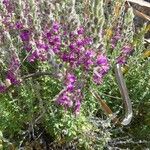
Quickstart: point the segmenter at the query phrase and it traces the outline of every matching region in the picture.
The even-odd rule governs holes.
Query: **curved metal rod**
[[[124,82],[123,75],[121,69],[121,68],[120,64],[116,64],[115,67],[115,74],[118,84],[120,92],[124,102],[125,108],[125,117],[122,121],[121,124],[123,125],[127,125],[131,122],[133,115],[131,100],[130,100],[128,92],[125,81]]]

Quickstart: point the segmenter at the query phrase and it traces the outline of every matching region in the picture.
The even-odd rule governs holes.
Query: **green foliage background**
[[[149,110],[150,106],[150,62],[149,58],[144,58],[143,53],[146,49],[144,42],[144,35],[147,29],[146,23],[143,28],[138,31],[134,31],[130,32],[130,27],[134,24],[133,20],[134,16],[131,9],[127,12],[123,26],[126,39],[119,41],[114,52],[110,54],[110,44],[109,46],[110,37],[99,38],[97,31],[101,28],[106,30],[110,29],[114,18],[110,16],[106,19],[102,11],[106,11],[102,7],[102,1],[94,0],[89,6],[90,14],[90,18],[85,26],[95,39],[95,47],[99,47],[99,41],[103,42],[105,46],[107,54],[111,62],[111,70],[105,78],[103,84],[100,86],[96,86],[89,81],[88,85],[84,92],[84,103],[83,101],[80,115],[76,117],[72,114],[71,110],[67,111],[62,108],[55,103],[55,98],[62,88],[62,83],[58,80],[48,76],[44,77],[30,79],[23,82],[20,86],[12,87],[9,91],[4,94],[0,94],[0,148],[8,149],[11,146],[18,148],[21,143],[25,144],[30,141],[31,133],[37,138],[39,136],[44,139],[44,135],[49,139],[49,143],[53,143],[53,145],[63,146],[69,143],[75,144],[78,149],[102,149],[110,147],[114,147],[136,149],[150,148],[150,114]],[[92,90],[96,91],[107,103],[114,112],[118,112],[117,116],[121,119],[124,115],[124,108],[114,73],[114,61],[119,52],[119,50],[126,40],[131,41],[134,46],[134,52],[128,61],[127,70],[124,74],[124,78],[126,82],[130,97],[132,101],[133,109],[134,113],[132,123],[126,127],[116,126],[107,118],[99,104],[99,101],[94,98],[91,94]],[[72,1],[61,1],[61,8],[59,4],[53,14],[56,18],[61,20],[68,12]],[[84,2],[81,1],[77,1],[75,7],[82,23],[82,21],[84,6]],[[54,71],[47,63],[43,64],[37,62],[34,67],[38,70],[47,70]],[[1,72],[0,77],[3,78],[3,74],[6,70],[7,66],[2,56],[0,58],[3,62],[0,69]],[[28,64],[24,64],[24,73],[28,72],[31,68]],[[117,138],[121,142],[126,142],[122,144],[115,142]],[[115,0],[111,7],[115,7],[117,0]],[[115,21],[120,21],[121,17]],[[73,29],[75,24],[71,24]]]

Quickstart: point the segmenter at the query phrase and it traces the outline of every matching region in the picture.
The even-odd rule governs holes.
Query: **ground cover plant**
[[[150,79],[150,64],[149,62],[150,50],[149,42],[145,43],[145,34],[149,32],[150,28],[148,22],[144,22],[142,26],[136,26],[134,9],[131,4],[123,0],[108,1],[98,0],[87,0],[83,1],[77,0],[60,0],[56,1],[38,0],[2,0],[0,3],[0,149],[86,149],[84,150],[120,148],[141,149],[150,147],[149,138],[149,123]]]

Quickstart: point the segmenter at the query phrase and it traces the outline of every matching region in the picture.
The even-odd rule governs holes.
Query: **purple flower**
[[[117,59],[117,63],[123,65],[121,64],[126,64],[127,60],[126,56],[122,55],[120,55]]]
[[[15,24],[15,28],[18,29],[23,29],[23,24],[21,22],[17,21]]]
[[[62,60],[66,62],[70,59],[69,58],[68,54],[64,52],[61,57]]]
[[[94,68],[93,73],[94,73],[93,76],[93,81],[97,84],[101,84],[102,82],[103,77],[106,75],[109,70],[109,66],[107,57],[103,54],[101,54],[97,56],[96,65],[98,65]]]
[[[55,54],[59,53],[60,51],[60,47],[56,45],[55,46],[54,45],[52,49]]]
[[[74,111],[75,115],[79,115],[81,106],[81,104],[80,100],[76,100],[75,105]]]
[[[20,36],[22,40],[23,41],[29,41],[31,35],[30,31],[26,30],[22,30],[24,31],[21,31]]]
[[[46,34],[47,35],[43,37],[47,39],[45,40],[50,44],[46,45],[48,48],[50,47],[56,55],[57,54],[61,51],[60,50],[62,44],[61,35],[60,34],[49,31],[47,31]],[[57,28],[57,26],[56,28],[54,24],[55,31]]]
[[[71,43],[69,46],[70,50],[74,50],[76,48],[76,44],[75,43]]]
[[[79,38],[76,42],[78,46],[83,46],[84,45],[84,41],[80,39]]]
[[[10,4],[10,0],[3,0],[3,4],[8,5]]]
[[[20,60],[17,55],[14,54],[11,58],[8,68],[8,70],[14,72],[19,68],[20,64]]]
[[[104,65],[108,63],[107,58],[104,54],[101,54],[97,56],[97,65]]]
[[[39,45],[38,45],[36,50],[34,50],[28,58],[29,63],[30,62],[34,62],[36,60],[43,61],[47,61],[48,58],[46,57],[48,57],[47,52],[47,50],[43,49],[46,47],[44,45]],[[43,46],[45,47],[43,48],[42,49]]]
[[[35,52],[34,50],[28,58],[29,63],[30,62],[34,62],[35,60],[39,58],[39,54],[37,50],[35,50]]]
[[[84,55],[81,61],[82,65],[83,63],[85,68],[87,70],[89,70],[94,63],[95,52],[92,50],[86,50],[88,51],[84,52]]]
[[[67,105],[68,101],[70,100],[68,96],[67,97],[66,93],[64,93],[59,97],[58,102],[60,105]]]
[[[92,38],[88,37],[84,39],[84,45],[88,45],[92,44],[93,41]]]
[[[74,84],[71,83],[66,86],[67,87],[67,91],[72,92],[73,92],[74,88]]]
[[[110,68],[108,64],[106,65],[101,66],[101,71],[100,71],[103,76],[108,72]]]
[[[111,40],[111,47],[113,50],[116,46],[119,39],[120,40],[122,38],[121,33],[121,29],[119,25],[114,32],[115,32],[115,33]]]
[[[38,49],[42,49],[46,51],[44,52],[47,52],[49,48],[49,46],[43,42],[42,41],[38,41],[37,40],[36,45]]]
[[[112,50],[113,49],[115,49],[115,45],[116,46],[113,42],[111,45]]]
[[[60,36],[57,35],[56,37],[55,35],[53,39],[54,43],[58,43],[56,44],[61,43],[61,41]]]
[[[84,28],[82,27],[80,27],[77,31],[78,34],[80,35],[84,33]]]
[[[121,35],[119,34],[117,35],[116,35],[113,37],[116,41],[120,39],[121,39]]]
[[[17,77],[14,72],[8,71],[6,77],[6,79],[10,80],[11,84],[17,85],[20,84],[20,80],[17,79]]]
[[[3,4],[4,4],[8,12],[8,13],[12,13],[12,12],[14,9],[13,2],[12,4],[10,0],[3,0]]]
[[[6,90],[6,86],[1,84],[0,85],[0,93],[4,93]]]
[[[70,40],[74,40],[75,39],[77,34],[73,31],[72,32],[71,31],[69,35],[70,39]]]
[[[93,65],[93,61],[90,59],[88,59],[88,60],[84,62],[84,66],[86,70],[89,70],[92,65]]]
[[[76,78],[74,74],[68,73],[67,75],[67,79],[70,83],[74,83],[76,80]]]
[[[85,55],[85,56],[89,58],[90,56],[90,58],[94,58],[95,56],[95,52],[92,50],[86,50]]]
[[[51,33],[50,31],[46,33],[46,38],[50,39],[52,36],[52,31]]]
[[[68,108],[68,107],[72,107],[73,103],[68,95],[68,92],[67,91],[63,91],[65,92],[61,93],[56,101],[58,104]]]
[[[6,76],[7,80],[8,78],[12,84],[19,84],[20,82],[21,81],[17,79],[17,72],[20,66],[20,61],[18,57],[16,57],[18,56],[14,54],[11,59],[9,64],[8,69]]]
[[[55,21],[52,25],[52,28],[56,30],[59,30],[60,26],[60,24],[56,22]]]
[[[32,45],[28,43],[29,44],[24,45],[24,49],[28,52],[30,52],[32,49]]]
[[[20,66],[20,62],[19,58],[15,55],[13,55],[10,61],[10,64],[9,64],[7,73],[6,78],[9,79],[12,84],[19,84],[20,82],[21,81],[17,79],[17,75],[15,74],[17,74],[17,70],[18,70]]]
[[[94,73],[93,77],[93,81],[97,84],[102,84],[103,79],[102,75]]]
[[[75,84],[76,78],[74,74],[68,73],[67,75],[65,84],[67,88],[67,91],[72,92],[73,92]]]
[[[60,24],[56,22],[55,21],[52,25],[52,30],[51,28],[52,33],[56,34],[56,32],[57,34],[60,29]]]
[[[76,54],[74,53],[70,53],[69,56],[69,61],[70,63],[74,63],[76,59]]]
[[[125,45],[124,47],[123,45],[122,51],[125,55],[129,55],[132,51],[133,50],[131,46],[129,45]]]

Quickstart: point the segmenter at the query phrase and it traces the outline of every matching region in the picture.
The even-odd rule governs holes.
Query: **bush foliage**
[[[57,1],[37,0],[23,0],[4,0],[0,2],[0,117],[0,149],[86,149],[123,148],[137,149],[150,147],[149,140],[150,115],[148,110],[150,99],[150,72],[149,53],[150,46],[144,42],[144,36],[150,29],[146,22],[141,29],[135,27],[133,8],[127,5],[124,0],[116,0],[110,3],[102,0],[88,0],[84,1],[76,0],[61,0]],[[132,102],[133,114],[131,123],[125,127],[120,124],[127,110],[117,82],[117,77],[114,70],[117,64],[120,66],[128,90],[129,96]],[[117,118],[119,121],[114,123],[110,116]]]

